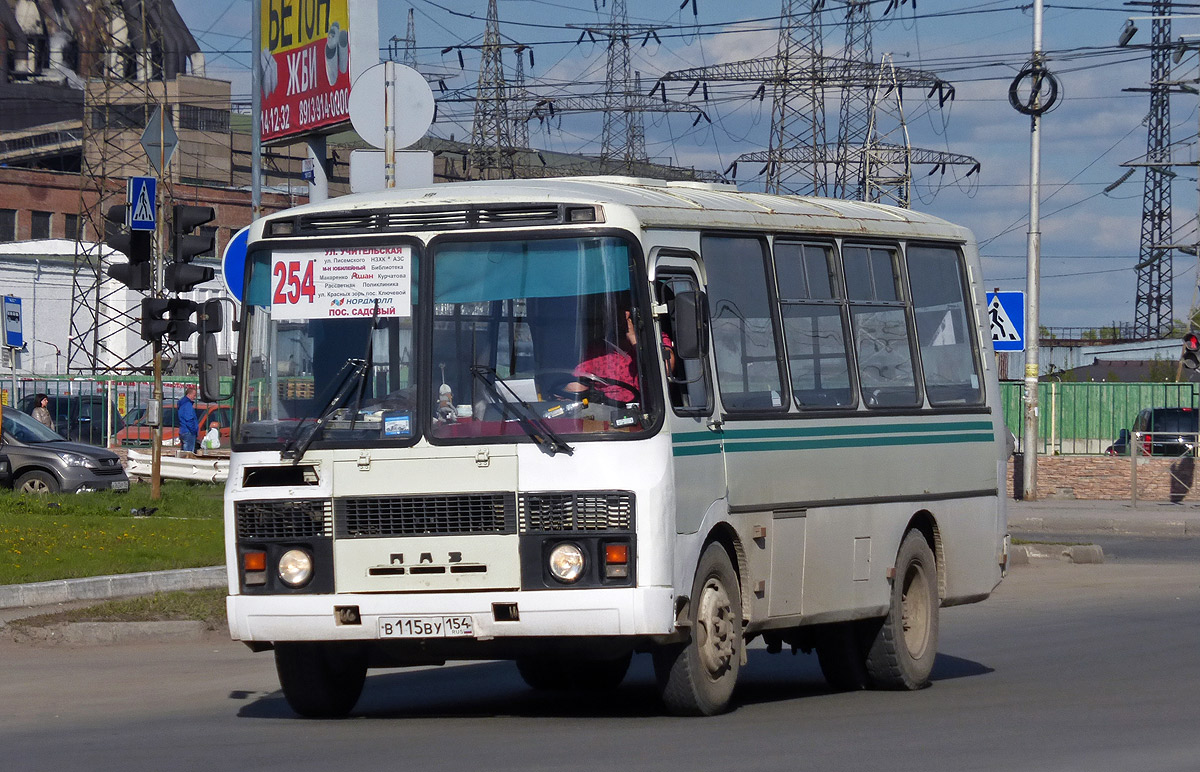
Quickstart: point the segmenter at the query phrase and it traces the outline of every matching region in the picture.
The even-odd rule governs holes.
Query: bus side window
[[[901,291],[896,249],[889,247],[848,245],[843,248],[843,263],[862,397],[868,408],[916,406],[923,402],[917,386],[912,342],[909,337],[906,307]]]
[[[856,401],[851,381],[850,355],[845,331],[848,327],[847,310],[836,275],[836,266],[832,244],[806,244],[777,240],[773,246],[779,299],[790,372],[792,392],[800,408],[853,407]]]
[[[701,251],[707,275],[707,293],[714,359],[723,409],[731,413],[748,413],[785,412],[791,400],[785,402],[784,369],[775,323],[775,304],[768,281],[766,240],[758,237],[724,236],[701,236]]]
[[[982,382],[967,303],[967,292],[959,253],[955,248],[943,246],[909,245],[907,252],[908,269],[927,395],[930,405],[979,404],[982,400]]]
[[[681,415],[708,415],[711,411],[711,392],[704,357],[682,357],[674,346],[678,329],[675,298],[679,293],[699,291],[697,280],[690,274],[662,274],[655,284],[656,301],[668,306],[667,316],[660,317],[663,336],[663,361],[667,376],[669,401],[675,412]]]

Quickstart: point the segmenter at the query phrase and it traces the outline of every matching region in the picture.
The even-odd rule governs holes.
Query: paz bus
[[[970,231],[916,212],[865,203],[740,192],[734,186],[608,177],[458,183],[341,198],[273,214],[252,225],[246,258],[230,473],[225,503],[230,633],[256,651],[272,650],[285,700],[304,716],[341,716],[354,709],[370,668],[438,664],[453,660],[508,659],[534,689],[605,689],[621,683],[634,653],[650,654],[664,708],[673,714],[708,715],[728,709],[750,642],[814,653],[834,688],[918,689],[928,683],[937,648],[940,608],[984,600],[1000,582],[1009,551],[1003,491],[1005,439],[976,246]]]

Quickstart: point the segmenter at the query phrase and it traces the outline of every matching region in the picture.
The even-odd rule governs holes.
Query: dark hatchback
[[[97,490],[129,490],[129,480],[117,455],[109,450],[67,440],[26,414],[11,408],[4,408],[3,413],[0,453],[8,459],[12,486],[19,491],[32,493],[79,492]]]
[[[101,395],[91,394],[63,395],[49,395],[49,411],[54,422],[54,430],[71,441],[104,447],[108,447],[109,439],[104,430],[110,407],[113,425],[110,434],[114,435],[124,427],[125,423],[114,402]],[[36,406],[36,395],[26,395],[17,406],[25,413],[31,414]]]
[[[1140,411],[1135,419],[1132,430],[1122,430],[1119,437],[1107,451],[1110,455],[1129,455],[1132,438],[1138,435],[1142,455],[1181,457],[1195,456],[1200,432],[1200,411],[1195,408],[1176,407],[1145,409]]]

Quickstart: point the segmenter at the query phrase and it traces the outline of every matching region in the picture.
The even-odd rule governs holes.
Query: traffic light
[[[1200,365],[1200,336],[1194,331],[1190,331],[1183,336],[1183,351],[1181,359],[1183,366],[1189,369],[1197,369]]]
[[[130,262],[110,265],[107,270],[108,276],[124,284],[131,289],[137,291],[151,290],[153,277],[152,248],[152,231],[130,230],[126,225],[127,207],[123,205],[114,205],[105,212],[105,243],[111,248],[127,256]]]
[[[197,303],[186,299],[172,298],[167,301],[167,308],[168,316],[167,339],[174,341],[186,341],[199,329],[198,325],[190,321],[192,315],[196,313],[199,307]]]
[[[198,227],[215,219],[215,210],[211,207],[177,204],[172,207],[172,235],[171,252],[172,262],[165,268],[164,281],[167,290],[173,292],[186,292],[198,285],[213,279],[215,274],[212,267],[194,266],[190,264],[195,256],[212,250],[215,244],[215,236],[191,233]]]
[[[229,397],[220,393],[220,380],[218,367],[220,355],[217,344],[216,335],[222,329],[223,323],[221,304],[220,299],[212,299],[199,304],[197,319],[199,326],[199,334],[197,340],[197,356],[200,396],[206,401],[219,401]]]
[[[159,340],[167,333],[171,323],[166,317],[169,310],[169,300],[161,298],[143,298],[141,302],[141,338],[148,343]]]

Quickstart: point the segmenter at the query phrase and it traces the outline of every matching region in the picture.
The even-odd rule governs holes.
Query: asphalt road
[[[752,651],[733,713],[710,719],[675,719],[659,715],[647,660],[639,658],[625,684],[612,695],[584,699],[528,691],[507,662],[372,674],[352,719],[319,723],[294,718],[278,692],[271,658],[215,636],[203,642],[75,648],[0,642],[0,769],[29,770],[377,770],[865,770],[1195,770],[1200,762],[1200,562],[1186,555],[1083,566],[1044,560],[1014,570],[988,602],[942,611],[941,646],[933,687],[916,693],[828,693],[813,657]]]

